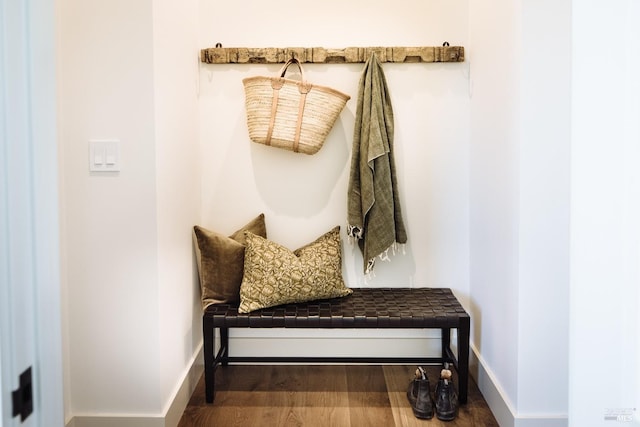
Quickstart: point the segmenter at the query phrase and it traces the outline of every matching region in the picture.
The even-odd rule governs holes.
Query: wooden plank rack
[[[447,42],[442,46],[403,47],[349,47],[341,49],[331,49],[320,47],[255,48],[237,47],[223,47],[219,44],[214,47],[201,50],[201,62],[211,64],[261,64],[284,63],[293,57],[304,63],[365,63],[373,51],[381,62],[406,63],[464,62],[464,46],[449,46]]]

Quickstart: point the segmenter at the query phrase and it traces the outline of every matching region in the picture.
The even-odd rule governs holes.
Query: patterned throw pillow
[[[290,303],[294,303],[347,296],[353,292],[345,286],[342,275],[342,262],[340,232],[340,227],[338,226],[313,242],[293,252],[283,246],[249,232],[245,232],[246,244],[244,274],[240,290],[240,300],[239,313],[246,313],[259,309]]]
[[[216,232],[208,230],[199,226],[194,226],[193,232],[194,236],[196,257],[202,293],[201,298],[203,310],[210,304],[226,303],[239,303],[239,292],[244,269],[245,237],[244,233],[246,230],[266,238],[266,228],[264,214],[261,214],[228,237]]]

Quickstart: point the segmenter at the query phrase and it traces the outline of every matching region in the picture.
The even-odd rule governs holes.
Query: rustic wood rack
[[[365,63],[373,51],[380,62],[407,63],[464,62],[464,46],[450,46],[446,43],[442,46],[406,47],[349,47],[341,49],[329,49],[321,47],[306,48],[302,47],[272,48],[253,48],[235,47],[227,48],[218,46],[201,50],[201,62],[211,64],[261,64],[284,63],[289,59],[294,57],[303,63]]]

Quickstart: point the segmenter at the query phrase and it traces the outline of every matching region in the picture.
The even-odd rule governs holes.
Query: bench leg
[[[206,399],[206,403],[213,403],[215,388],[215,329],[213,326],[213,321],[211,318],[203,317],[203,342],[204,364],[205,389]]]
[[[467,403],[469,374],[469,355],[470,347],[469,349],[470,331],[470,319],[468,318],[461,318],[458,330],[458,336],[457,340],[458,346],[458,372],[459,402],[463,404]]]
[[[469,358],[469,319],[462,319],[458,331],[458,337],[457,341],[458,347],[458,352],[457,357],[453,361],[458,374],[458,401],[463,404],[467,402],[468,392]],[[450,328],[442,328],[442,336],[441,340],[442,350],[442,357],[443,361],[447,360],[451,360],[454,356],[451,351],[450,344],[451,343]]]
[[[450,328],[442,328],[441,331],[441,356],[443,360],[443,361],[449,357],[451,333],[450,335]]]
[[[228,358],[229,341],[228,328],[220,328],[221,342],[221,347],[223,350],[221,354],[222,360],[221,365],[223,366],[227,366],[228,364],[227,358]]]

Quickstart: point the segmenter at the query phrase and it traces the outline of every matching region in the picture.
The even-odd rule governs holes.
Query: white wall
[[[640,74],[640,34],[637,23],[640,18],[640,4],[636,1],[593,1],[573,2],[573,105],[572,144],[571,285],[570,392],[569,409],[571,426],[608,426],[617,422],[605,420],[605,416],[632,416],[627,425],[640,425],[640,367],[640,319],[637,314],[640,298],[640,169],[640,86],[637,79]],[[612,61],[594,61],[600,52],[605,52]],[[594,374],[594,366],[613,375]]]
[[[503,390],[503,398],[511,405],[516,405],[517,381],[518,303],[518,219],[519,203],[518,194],[519,180],[518,157],[520,102],[520,34],[519,1],[472,2],[470,4],[470,37],[469,56],[471,81],[470,158],[470,251],[471,309],[473,345],[495,377],[495,381]],[[484,385],[480,377],[480,387]]]
[[[543,417],[557,421],[561,425],[566,423],[568,396],[569,253],[571,89],[571,2],[567,0],[523,1],[521,13],[522,19],[521,103],[519,162],[519,249],[518,272],[519,276],[518,311],[519,320],[518,341],[518,380],[517,403],[518,417],[525,420]],[[551,387],[540,386],[540,367],[549,367],[544,371],[554,376]]]
[[[63,297],[65,312],[65,341],[66,417],[80,427],[118,416],[124,425],[136,416],[169,423],[175,418],[177,395],[189,388],[189,373],[200,344],[197,286],[195,280],[190,229],[199,220],[200,202],[196,104],[197,56],[195,29],[196,4],[183,2],[178,7],[168,2],[111,2],[60,0],[59,9],[60,128],[63,260]],[[111,138],[120,140],[121,172],[107,174],[88,173],[88,139]]]
[[[153,101],[153,74],[151,2],[109,2],[64,0],[60,2],[60,131],[63,210],[64,284],[67,304],[68,396],[71,414],[105,413],[111,410],[123,413],[154,413],[160,406],[159,395],[147,391],[159,387],[159,352],[155,352],[159,338],[157,319],[158,305],[157,230]],[[93,138],[115,138],[120,140],[122,171],[112,175],[90,175],[88,171],[88,140]]]
[[[158,288],[159,304],[156,316],[160,333],[160,365],[162,381],[161,395],[165,405],[167,397],[174,395],[186,375],[187,390],[192,390],[198,377],[192,379],[186,371],[191,365],[202,340],[200,291],[194,263],[191,228],[200,221],[200,188],[201,178],[199,162],[197,85],[198,77],[197,1],[184,1],[158,0],[153,2],[153,28],[155,128],[158,254]],[[168,412],[167,425],[177,424],[182,413],[181,404],[174,403],[175,409],[164,408],[163,412]],[[202,359],[197,359],[196,364],[202,364]]]
[[[474,323],[474,352],[478,359],[478,383],[501,425],[566,426],[568,385],[567,372],[569,237],[570,90],[570,2],[499,1],[470,3],[471,131],[471,304]],[[539,381],[542,373],[546,376],[544,382]]]

